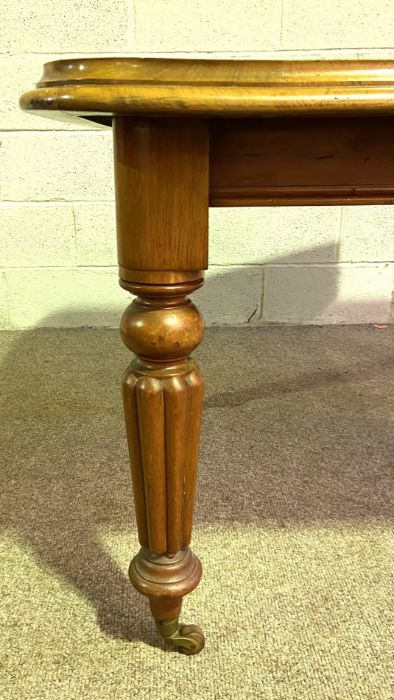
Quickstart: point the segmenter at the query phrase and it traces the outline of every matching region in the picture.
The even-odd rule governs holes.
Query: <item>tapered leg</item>
[[[203,320],[188,296],[202,285],[207,258],[208,184],[208,150],[207,125],[203,122],[164,120],[138,120],[117,117],[114,124],[118,244],[121,285],[137,296],[122,316],[121,333],[124,343],[135,355],[123,378],[123,396],[138,530],[141,549],[130,565],[129,574],[134,588],[149,597],[151,610],[159,631],[167,642],[187,654],[196,654],[203,648],[204,638],[200,629],[193,625],[180,625],[179,619],[183,597],[197,586],[202,575],[201,564],[190,548],[203,396],[203,378],[197,365],[189,356],[203,338]]]
[[[190,654],[200,651],[204,643],[202,632],[196,626],[180,626],[178,621],[183,596],[195,588],[201,577],[201,564],[189,548],[191,533],[203,395],[203,378],[197,365],[188,355],[202,339],[204,328],[199,312],[186,295],[202,282],[170,285],[142,285],[139,290],[140,298],[132,302],[122,317],[121,332],[125,345],[137,355],[126,372],[123,383],[123,395],[139,536],[141,547],[139,554],[132,560],[129,572],[132,583],[140,592],[149,596],[152,611],[159,631],[169,643]]]

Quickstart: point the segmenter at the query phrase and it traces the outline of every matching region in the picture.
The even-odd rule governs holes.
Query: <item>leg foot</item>
[[[189,655],[197,654],[204,648],[205,640],[202,630],[196,625],[187,625],[179,623],[179,619],[182,603],[182,598],[156,597],[158,598],[150,597],[150,605],[152,614],[155,620],[158,632],[169,645],[173,646],[182,653]]]
[[[203,648],[205,643],[205,639],[201,628],[196,625],[190,624],[188,625],[180,624],[178,618],[174,620],[168,621],[156,620],[157,629],[160,634],[168,644],[176,647],[178,651],[187,655],[193,655],[199,653]]]
[[[143,547],[137,556],[132,560],[129,571],[130,579],[136,589],[149,597],[151,611],[156,623],[157,630],[167,643],[177,648],[180,652],[190,655],[199,653],[204,646],[205,640],[201,629],[195,625],[180,624],[179,620],[182,604],[182,597],[188,593],[196,587],[201,577],[201,565],[197,557],[187,547],[172,556],[156,556]]]

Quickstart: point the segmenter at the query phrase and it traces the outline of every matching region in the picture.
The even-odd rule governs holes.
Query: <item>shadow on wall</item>
[[[336,526],[361,520],[369,522],[392,517],[391,500],[394,398],[393,330],[378,331],[370,327],[325,328],[275,327],[207,331],[206,341],[195,353],[205,372],[207,389],[196,519],[197,528],[214,523],[252,523],[263,528],[313,526],[326,523]],[[3,347],[0,378],[2,402],[0,513],[2,528],[12,532],[33,551],[41,564],[70,582],[96,609],[100,627],[107,635],[123,639],[147,638],[152,623],[146,615],[143,629],[132,611],[147,602],[132,589],[126,575],[99,540],[102,530],[131,531],[130,557],[138,550],[120,393],[120,377],[131,356],[122,345],[117,331],[70,329],[57,331],[40,329],[1,335]],[[69,313],[48,318],[48,326],[60,326]],[[244,285],[242,268],[233,293]]]
[[[212,325],[230,325],[272,323],[313,324],[387,322],[390,316],[391,290],[390,266],[385,263],[336,266],[336,245],[334,241],[322,246],[311,247],[283,257],[255,259],[251,262],[238,267],[216,266],[212,268],[213,275],[208,275],[203,287],[191,296],[205,316],[208,327]],[[88,274],[87,301],[83,315],[80,308],[80,299],[83,294],[83,274],[77,290],[72,285],[70,299],[77,300],[75,308],[65,308],[54,314],[38,319],[39,301],[48,309],[47,296],[51,297],[50,290],[40,289],[30,316],[38,326],[70,327],[89,326],[118,328],[120,312],[127,304],[128,294],[123,291],[118,301],[107,304],[103,289],[99,289],[99,294],[92,295],[92,279]],[[97,287],[104,282],[104,290],[108,283],[116,289],[116,274],[107,269],[104,281],[98,272],[93,282]],[[67,289],[55,290],[55,304],[66,299]],[[90,273],[95,275],[94,268],[90,268]],[[25,296],[22,302],[26,308]]]

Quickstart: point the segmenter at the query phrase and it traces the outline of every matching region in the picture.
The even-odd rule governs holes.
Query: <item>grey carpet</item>
[[[203,562],[204,576],[199,588],[184,601],[183,621],[200,623],[206,634],[206,648],[198,657],[185,657],[165,648],[156,635],[145,600],[132,590],[126,575],[128,563],[138,549],[119,389],[120,376],[130,357],[116,332],[103,330],[45,330],[1,333],[0,538],[1,580],[0,603],[0,696],[5,699],[76,698],[207,699],[322,700],[392,700],[394,647],[393,568],[394,331],[365,327],[287,328],[212,329],[195,355],[205,371],[207,389],[193,547]]]

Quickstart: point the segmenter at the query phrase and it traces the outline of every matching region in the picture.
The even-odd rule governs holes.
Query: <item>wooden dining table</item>
[[[198,585],[203,571],[199,560],[190,548],[203,402],[203,378],[197,363],[189,356],[204,337],[204,321],[189,296],[202,285],[208,264],[208,208],[215,207],[306,205],[392,204],[394,200],[394,61],[313,60],[309,61],[201,60],[117,57],[109,58],[73,58],[48,62],[38,85],[20,98],[22,109],[64,120],[86,119],[113,128],[118,253],[120,285],[135,296],[120,321],[122,339],[134,356],[123,378],[123,396],[140,550],[130,563],[129,576],[136,589],[148,597],[158,631],[170,645],[187,654],[197,654],[204,647],[204,636],[199,626],[179,623],[182,599]],[[238,233],[228,230],[229,241]]]

